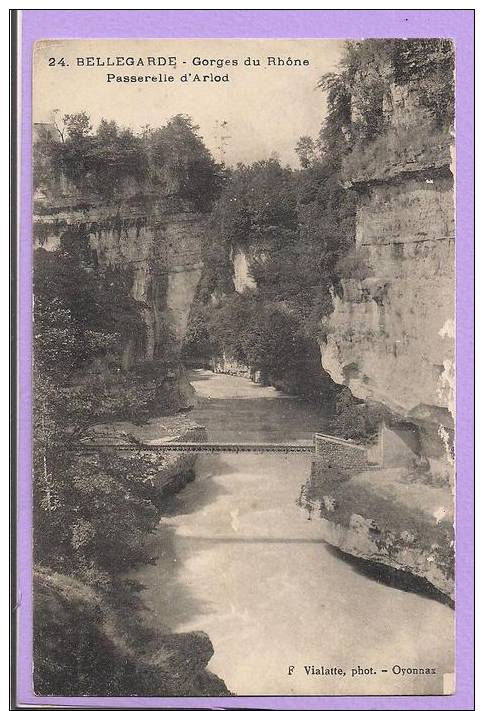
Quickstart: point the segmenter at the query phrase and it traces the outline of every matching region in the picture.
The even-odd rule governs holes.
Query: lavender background
[[[19,41],[21,94],[21,151],[19,264],[18,287],[19,309],[19,386],[18,485],[18,601],[17,704],[71,707],[168,708],[361,709],[473,709],[474,647],[474,242],[474,10],[139,10],[25,10],[21,12]],[[31,315],[32,228],[31,157],[32,48],[37,39],[102,38],[178,38],[185,37],[216,38],[317,38],[442,37],[453,38],[456,44],[456,122],[457,190],[456,194],[457,320],[457,465],[458,476],[456,499],[457,551],[456,658],[457,690],[453,696],[345,697],[136,698],[54,697],[35,697],[32,688],[32,604],[31,581],[32,554],[31,445]]]

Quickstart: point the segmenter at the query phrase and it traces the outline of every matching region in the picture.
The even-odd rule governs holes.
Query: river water
[[[162,631],[181,632],[199,630],[207,632],[216,650],[208,668],[224,680],[228,688],[237,695],[408,694],[440,693],[451,684],[453,624],[453,611],[439,602],[383,584],[361,572],[322,541],[322,522],[316,516],[311,519],[295,502],[310,470],[311,454],[254,453],[200,454],[197,464],[195,481],[173,498],[151,545],[158,563],[139,569],[135,577],[146,586],[143,595],[148,623]],[[192,418],[205,426],[212,441],[310,441],[313,431],[324,430],[325,421],[305,403],[239,377],[194,370],[191,377],[200,399]],[[307,675],[304,666],[341,667],[347,675]],[[436,674],[412,675],[393,674],[393,667],[436,668]]]

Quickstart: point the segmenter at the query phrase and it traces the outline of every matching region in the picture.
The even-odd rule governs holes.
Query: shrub
[[[389,424],[394,420],[390,410],[380,403],[369,401],[363,401],[354,397],[348,387],[344,387],[336,397],[335,416],[332,421],[331,427],[334,434],[346,439],[351,439],[360,442],[371,442],[377,435],[380,423],[385,421]]]

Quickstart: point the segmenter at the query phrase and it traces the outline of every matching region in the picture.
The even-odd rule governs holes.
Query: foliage
[[[318,161],[319,157],[317,144],[312,137],[306,135],[301,137],[296,144],[295,151],[298,156],[301,165],[304,170],[314,165]]]
[[[87,114],[83,113],[64,116],[65,129],[61,133],[63,141],[54,141],[51,135],[34,143],[34,186],[39,187],[49,186],[53,175],[63,175],[79,189],[84,189],[110,199],[122,189],[125,181],[130,178],[141,180],[146,167],[146,158],[141,140],[129,129],[120,129],[114,121],[102,121],[94,134]]]
[[[194,358],[197,359],[209,359],[218,351],[218,345],[213,337],[209,323],[209,310],[204,304],[196,303],[192,308],[188,325],[187,330],[184,337],[182,355],[186,359]]]
[[[389,410],[384,406],[376,402],[358,400],[352,394],[348,387],[344,387],[336,397],[335,414],[331,424],[333,433],[345,439],[352,439],[361,442],[372,442],[376,437],[380,423],[385,420],[389,424],[394,423],[394,418]]]
[[[275,378],[303,372],[314,359],[314,351],[324,339],[323,318],[332,312],[332,289],[338,289],[341,278],[364,279],[371,275],[365,253],[355,252],[356,194],[345,182],[343,166],[369,153],[368,168],[383,162],[380,145],[385,145],[389,164],[404,158],[411,162],[424,151],[433,159],[440,148],[430,149],[437,142],[421,132],[419,144],[414,131],[389,130],[388,103],[392,85],[408,84],[429,111],[428,133],[442,144],[443,128],[451,120],[453,49],[449,42],[437,40],[366,40],[347,42],[339,71],[321,77],[319,85],[327,94],[328,112],[318,137],[302,136],[295,148],[303,170],[293,171],[274,159],[238,166],[229,173],[213,212],[212,231],[205,248],[205,273],[192,311],[184,352],[206,356],[222,352]],[[234,294],[233,257],[237,251],[244,253],[257,288],[256,295]]]
[[[284,389],[324,400],[331,386],[320,365],[319,340],[324,337],[321,319],[332,311],[331,289],[337,276],[335,266],[340,257],[345,254],[354,234],[354,195],[343,189],[330,166],[314,159],[309,167],[299,172],[282,167],[278,161],[272,159],[248,166],[240,165],[231,172],[213,214],[213,228],[205,247],[205,272],[191,315],[183,353],[188,357],[218,356],[223,353],[256,370],[260,370],[266,382],[279,383]],[[246,255],[251,275],[257,286],[256,294],[234,294],[232,258],[237,250]]]
[[[71,576],[63,575],[38,566],[34,573],[34,654],[33,683],[36,694],[44,696],[101,696],[110,698],[128,696],[161,697],[204,696],[218,697],[231,695],[223,682],[204,668],[212,652],[211,643],[205,633],[162,634],[152,625],[143,624],[142,605],[135,594],[141,587],[132,581],[120,581],[104,595]]]
[[[277,161],[272,160],[239,167],[232,172],[214,211],[213,221],[215,225],[211,241],[206,250],[205,263],[206,267],[204,303],[208,301],[208,292],[230,293],[233,289],[230,253],[240,249],[248,255],[251,274],[264,301],[284,305],[313,336],[316,322],[331,309],[330,289],[334,278],[334,266],[338,258],[345,253],[354,233],[354,195],[342,188],[328,167],[319,162],[299,173],[281,167]]]
[[[99,616],[108,606],[105,599],[122,585],[116,574],[150,560],[145,543],[159,521],[159,496],[150,483],[158,475],[162,456],[121,457],[111,452],[89,456],[80,453],[78,445],[91,437],[95,424],[119,419],[142,420],[167,397],[163,387],[172,346],[168,330],[164,342],[157,345],[157,366],[140,365],[127,370],[123,360],[127,346],[134,355],[143,353],[146,334],[143,306],[131,296],[133,273],[129,269],[99,268],[93,261],[85,225],[76,226],[59,225],[60,249],[55,252],[36,250],[34,268],[34,397],[33,420],[34,442],[34,560],[39,564],[101,593]],[[34,145],[34,185],[46,192],[76,188],[84,195],[95,194],[95,200],[120,200],[133,180],[141,192],[159,191],[162,196],[175,194],[189,203],[189,209],[208,210],[223,177],[188,117],[175,117],[166,127],[137,135],[111,121],[102,121],[94,132],[88,115],[83,112],[56,120],[60,141],[46,131]],[[132,693],[144,688],[136,659],[129,673],[111,676],[106,688],[94,670],[98,656],[113,658],[112,649],[82,605],[77,612],[80,624],[87,628],[81,644],[90,646],[59,660],[54,648],[56,637],[64,646],[67,642],[52,620],[36,619],[36,653],[45,652],[36,669],[43,668],[42,686],[64,690],[71,681],[74,689],[89,693],[96,688]],[[148,688],[154,692],[164,688],[157,668]],[[67,590],[67,605],[76,608],[73,590]]]
[[[110,268],[102,272],[84,269],[76,256],[69,253],[48,252],[39,248],[34,254],[34,335],[36,346],[36,360],[46,373],[54,371],[61,380],[68,380],[78,370],[91,364],[96,357],[107,357],[108,353],[120,355],[124,343],[131,338],[142,347],[145,337],[145,327],[142,315],[142,306],[130,296],[132,275],[128,272]]]
[[[211,355],[215,357],[224,355],[260,373],[262,382],[321,401],[331,387],[329,380],[321,370],[319,346],[302,328],[297,315],[289,310],[286,304],[273,302],[261,293],[234,293],[222,300],[218,305],[207,308],[203,313],[203,328],[208,336]]]
[[[126,372],[122,356],[129,343],[135,354],[143,351],[146,337],[142,306],[130,296],[133,276],[129,269],[93,268],[86,232],[67,226],[62,227],[60,251],[36,250],[34,270],[34,403],[36,546],[37,560],[61,569],[66,567],[85,577],[94,569],[111,573],[143,558],[142,542],[157,518],[152,505],[136,488],[152,469],[150,462],[139,460],[135,472],[133,463],[110,457],[90,462],[76,455],[76,447],[96,423],[125,418],[134,420],[148,416],[154,401],[160,402],[160,386],[167,368],[171,345],[168,332],[156,355],[161,372],[148,372],[143,366]],[[208,209],[222,175],[188,117],[177,116],[159,130],[145,130],[137,135],[111,121],[102,120],[94,133],[89,116],[83,112],[55,119],[60,141],[47,131],[34,144],[34,173],[36,186],[48,191],[52,176],[61,175],[80,190],[92,192],[104,199],[120,198],[128,179],[149,190],[157,188],[189,200],[196,209]]]
[[[145,544],[160,520],[158,495],[152,484],[164,459],[163,455],[120,456],[113,452],[87,454],[79,452],[79,445],[93,436],[93,424],[119,419],[136,420],[147,416],[155,401],[160,404],[160,384],[167,366],[160,351],[160,366],[122,369],[122,353],[127,341],[143,346],[145,330],[141,305],[131,297],[132,274],[114,269],[98,270],[84,264],[85,251],[73,240],[63,240],[64,249],[58,252],[35,251],[34,259],[34,344],[33,471],[34,562],[47,570],[48,589],[35,580],[34,648],[36,689],[49,693],[153,693],[163,693],[177,674],[176,664],[151,666],[141,663],[122,640],[117,641],[112,619],[103,622],[114,613],[116,597],[125,591],[121,612],[140,603],[118,574],[134,566],[152,561]],[[140,639],[146,634],[140,619],[135,623]]]
[[[288,168],[282,167],[277,159],[270,159],[265,161],[260,161],[248,166],[240,164],[229,175],[220,198],[214,209],[213,222],[217,227],[221,241],[233,246],[249,243],[255,239],[274,239],[279,242],[291,236],[297,227],[296,195],[294,189],[293,172]]]
[[[340,278],[350,279],[354,279],[360,282],[369,277],[372,276],[372,271],[368,263],[368,256],[364,249],[357,250],[353,249],[347,254],[338,260],[336,264],[336,271]]]
[[[69,253],[53,253],[37,250],[35,254],[34,283],[34,495],[36,560],[61,570],[74,570],[82,577],[94,569],[112,572],[140,559],[144,538],[156,523],[156,512],[151,504],[133,490],[133,463],[112,456],[93,461],[80,457],[76,448],[95,423],[125,417],[136,418],[147,414],[157,393],[156,381],[136,372],[126,373],[121,368],[122,349],[128,338],[143,345],[145,330],[140,306],[130,295],[131,280],[129,275],[110,270],[103,273],[85,269],[77,257]],[[136,464],[138,479],[146,475],[146,462]]]
[[[44,133],[34,144],[34,188],[45,188],[51,184],[54,176],[62,175],[78,189],[112,200],[123,195],[129,181],[133,181],[139,191],[150,192],[156,190],[168,197],[174,196],[190,201],[195,209],[207,211],[217,194],[223,177],[221,169],[215,162],[198,135],[198,129],[187,115],[174,116],[165,126],[155,129],[146,129],[136,135],[130,128],[122,128],[114,121],[102,120],[94,133],[88,115],[84,112],[63,116],[62,126],[57,129],[62,140],[56,142],[51,134]]]
[[[348,154],[356,143],[364,145],[372,141],[388,128],[388,116],[385,112],[385,103],[389,98],[392,84],[408,86],[415,94],[420,105],[428,110],[429,117],[437,129],[446,129],[452,124],[454,116],[454,49],[451,41],[437,39],[391,40],[377,40],[347,41],[338,72],[324,75],[318,85],[327,94],[328,114],[320,132],[319,145],[322,155],[337,167],[342,157]]]
[[[323,76],[318,84],[319,88],[326,92],[327,100],[327,119],[322,124],[318,138],[318,146],[322,157],[329,164],[333,170],[338,170],[342,158],[350,149],[352,113],[350,88],[347,83],[345,73],[340,74],[330,73]]]
[[[150,499],[151,488],[142,484],[159,469],[156,463],[140,456],[133,460],[107,454],[90,459],[72,455],[54,445],[47,452],[46,468],[49,473],[48,482],[41,477],[36,479],[35,496],[35,558],[52,568],[68,573],[73,573],[90,582],[102,579],[102,573],[113,574],[149,560],[145,551],[146,537],[155,529],[160,515]]]
[[[404,41],[393,40],[392,46],[392,60],[396,83],[418,82],[417,86],[421,104],[429,110],[439,128],[447,128],[452,125],[454,118],[454,74],[455,52],[453,41],[446,39],[411,39]]]
[[[221,169],[216,163],[198,134],[199,127],[194,125],[189,115],[177,114],[164,126],[155,130],[147,130],[144,135],[144,142],[147,152],[151,178],[155,184],[159,184],[168,196],[174,195],[193,202],[197,209],[204,212],[209,210],[214,199],[219,193],[223,176]]]
[[[89,137],[92,130],[92,126],[90,123],[90,116],[84,111],[74,114],[66,114],[63,118],[63,129],[58,129],[62,138],[63,142],[67,133],[67,138],[73,141],[81,141]]]

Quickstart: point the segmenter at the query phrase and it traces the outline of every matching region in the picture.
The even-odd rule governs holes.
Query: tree
[[[148,490],[141,487],[143,479],[150,476],[150,463],[122,461],[112,455],[93,461],[80,457],[77,449],[96,423],[117,419],[145,416],[157,395],[155,383],[133,371],[127,374],[121,370],[121,355],[126,339],[134,338],[142,344],[145,330],[141,307],[130,295],[130,277],[112,270],[99,274],[84,268],[75,254],[37,251],[34,256],[34,397],[33,420],[34,448],[34,507],[36,527],[36,560],[60,570],[75,570],[85,576],[93,566],[106,571],[140,559],[142,538],[146,527],[143,511],[154,522],[150,501],[143,503]],[[102,361],[101,372],[95,365]]]
[[[66,129],[67,137],[72,141],[80,141],[91,135],[92,129],[89,115],[84,111],[72,114],[65,114],[63,119]]]
[[[418,98],[420,105],[428,109],[430,117],[437,128],[448,128],[454,119],[454,49],[451,41],[443,39],[389,39],[347,41],[338,72],[324,75],[318,85],[327,95],[328,113],[321,129],[319,139],[322,150],[326,158],[333,161],[335,168],[356,143],[370,143],[388,128],[384,107],[384,100],[390,93],[392,84],[409,86]]]
[[[295,150],[301,164],[302,168],[307,169],[317,161],[319,156],[318,155],[317,148],[314,140],[309,136],[302,136],[298,141]]]
[[[113,120],[102,120],[93,134],[90,118],[85,111],[74,114],[65,114],[61,122],[56,119],[56,126],[61,138],[60,142],[53,141],[50,136],[41,137],[34,147],[34,182],[37,187],[49,188],[54,176],[62,174],[80,190],[99,195],[102,199],[113,200],[125,196],[127,180],[135,180],[141,193],[160,192],[163,197],[180,198],[188,202],[191,208],[205,212],[209,211],[220,190],[224,175],[222,167],[216,163],[198,134],[198,128],[187,115],[174,116],[165,126],[155,129],[145,126],[136,135],[131,129],[121,127]]]
[[[199,127],[194,124],[189,116],[181,114],[174,116],[165,126],[144,134],[148,145],[149,158],[153,177],[160,182],[168,196],[176,196],[192,201],[198,210],[207,211],[218,194],[222,178],[221,167],[217,165],[198,134]]]
[[[217,226],[222,241],[232,246],[249,245],[258,241],[265,237],[280,240],[291,238],[297,228],[296,196],[294,189],[294,177],[290,168],[284,168],[276,158],[257,162],[249,166],[241,164],[229,174],[220,199],[214,208],[213,221]]]

